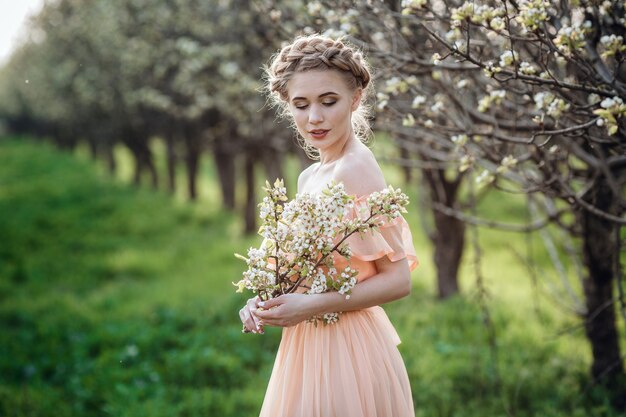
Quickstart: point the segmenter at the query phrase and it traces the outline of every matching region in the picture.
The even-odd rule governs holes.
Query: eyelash
[[[331,102],[328,102],[322,103],[324,106],[329,107],[335,104],[337,102],[335,101]],[[303,106],[296,106],[297,109],[302,110],[306,109],[308,106],[309,105],[305,105]]]

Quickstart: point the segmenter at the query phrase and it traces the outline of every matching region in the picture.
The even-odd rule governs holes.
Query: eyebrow
[[[324,93],[319,95],[318,98],[322,98],[331,95],[337,95],[339,94],[331,91]],[[291,100],[293,101],[300,100],[306,100],[306,98],[304,97],[295,97]]]

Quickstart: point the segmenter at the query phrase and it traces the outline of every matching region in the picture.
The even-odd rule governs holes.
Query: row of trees
[[[538,229],[552,246],[549,231],[560,230],[566,238],[561,244],[579,269],[585,305],[578,308],[593,350],[592,375],[624,397],[624,369],[616,322],[616,305],[626,319],[620,260],[623,236],[626,170],[626,95],[624,2],[521,0],[517,1],[403,0],[316,1],[232,0],[60,0],[49,2],[31,24],[31,41],[22,46],[0,72],[0,116],[12,130],[53,138],[60,146],[73,147],[79,140],[88,143],[95,157],[104,158],[114,171],[113,147],[121,143],[134,154],[136,183],[146,174],[154,186],[160,183],[149,141],[158,136],[166,142],[169,190],[174,190],[176,165],[185,163],[189,196],[195,198],[200,152],[211,152],[219,173],[225,207],[235,209],[236,158],[242,161],[241,175],[247,183],[246,230],[255,230],[254,165],[263,163],[270,177],[281,177],[281,156],[290,151],[303,155],[294,144],[290,130],[267,109],[261,89],[262,66],[283,41],[313,30],[346,37],[366,51],[376,71],[376,129],[390,133],[398,147],[397,163],[403,165],[408,180],[417,168],[432,220],[430,235],[434,246],[440,298],[458,293],[458,270],[466,245],[467,224],[530,232]],[[492,189],[525,195],[529,209],[529,220],[510,225],[477,216],[476,204]]]
[[[270,20],[247,7],[248,1],[142,0],[60,0],[48,3],[30,24],[30,40],[18,49],[0,75],[0,114],[10,130],[30,133],[51,138],[61,147],[72,148],[79,142],[87,143],[94,157],[105,159],[111,171],[117,169],[112,149],[120,143],[130,150],[134,158],[134,180],[138,184],[146,177],[155,188],[160,181],[150,144],[155,137],[163,139],[167,150],[167,188],[174,192],[176,166],[182,163],[186,171],[188,194],[191,199],[198,197],[197,180],[200,154],[208,150],[213,156],[219,173],[224,206],[229,209],[235,209],[235,177],[240,171],[248,186],[248,203],[245,208],[247,232],[255,230],[254,165],[264,164],[270,177],[282,177],[282,160],[285,153],[298,151],[289,128],[275,121],[275,116],[265,105],[265,99],[260,92],[263,64],[277,47],[275,29]]]

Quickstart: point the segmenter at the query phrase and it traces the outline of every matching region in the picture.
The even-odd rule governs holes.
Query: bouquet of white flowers
[[[333,252],[350,260],[351,251],[345,239],[356,233],[363,233],[379,228],[386,220],[391,221],[405,212],[409,197],[391,186],[379,192],[374,192],[367,197],[366,211],[354,216],[348,215],[354,208],[355,197],[346,194],[343,184],[330,183],[320,195],[305,193],[297,195],[293,200],[288,201],[283,181],[278,179],[272,187],[267,181],[264,190],[267,194],[260,205],[260,216],[263,222],[258,233],[265,238],[259,248],[249,248],[247,257],[235,254],[247,263],[248,267],[240,281],[234,284],[239,292],[246,288],[258,294],[261,299],[265,300],[300,290],[309,294],[336,291],[348,298],[357,281],[358,271],[348,266],[339,272],[335,267]],[[319,317],[313,317],[309,320],[315,323],[320,319],[326,324],[337,322],[339,313],[329,313]]]

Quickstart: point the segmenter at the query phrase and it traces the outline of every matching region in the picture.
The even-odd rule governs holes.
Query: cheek
[[[296,125],[299,130],[303,130],[306,124],[307,120],[307,118],[305,112],[301,111],[292,114]]]
[[[334,112],[333,113],[332,117],[335,124],[339,124],[342,122],[346,122],[346,124],[350,124],[350,120],[351,116],[350,108],[346,106],[346,107],[339,108]]]

